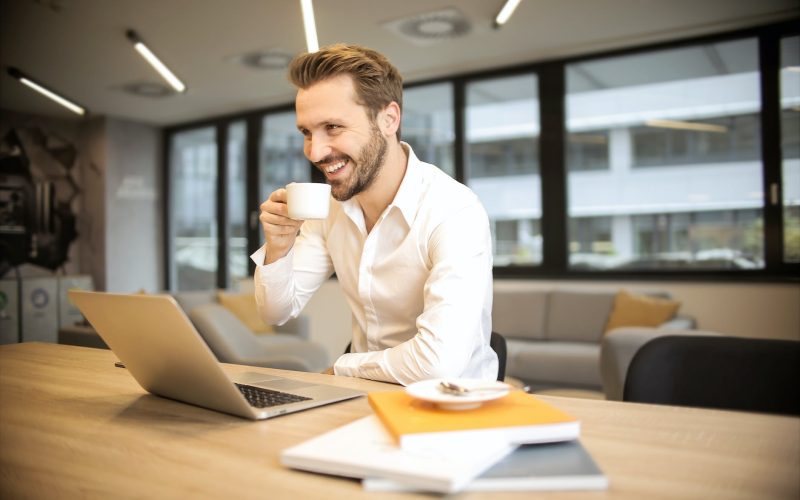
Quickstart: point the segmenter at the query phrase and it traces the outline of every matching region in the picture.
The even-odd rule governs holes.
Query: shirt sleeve
[[[287,255],[268,265],[263,265],[268,248],[266,244],[250,256],[256,265],[254,276],[255,296],[261,318],[268,324],[282,325],[290,319],[297,317],[313,294],[333,273],[333,266],[327,250],[324,234],[324,221],[305,221],[302,226],[294,245]]]
[[[491,327],[487,317],[491,310],[492,276],[492,256],[488,217],[478,202],[452,215],[435,228],[428,240],[428,253],[432,267],[424,288],[424,308],[416,321],[417,333],[413,338],[394,347],[380,351],[346,354],[338,358],[334,366],[334,374],[367,378],[406,385],[423,379],[464,376],[471,362],[482,364],[480,378],[495,380],[498,362],[488,343]]]

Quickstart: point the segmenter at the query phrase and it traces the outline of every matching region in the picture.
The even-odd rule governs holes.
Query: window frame
[[[539,165],[549,166],[540,169],[542,192],[541,232],[543,240],[542,263],[535,265],[511,265],[494,268],[494,276],[504,278],[597,281],[639,281],[643,280],[722,282],[800,282],[800,263],[783,262],[783,206],[781,197],[771,199],[772,186],[782,187],[780,83],[780,42],[783,37],[800,35],[797,22],[790,21],[764,26],[552,60],[539,61],[477,72],[468,72],[408,83],[406,89],[444,83],[452,85],[453,101],[455,179],[467,184],[465,168],[465,137],[466,87],[471,82],[532,72],[537,77],[540,108]],[[760,114],[764,233],[765,268],[750,270],[582,270],[569,268],[566,145],[567,138],[565,109],[567,65],[595,60],[751,37],[758,40],[761,110]],[[171,256],[169,197],[170,189],[169,154],[172,136],[180,132],[211,125],[216,127],[218,146],[218,223],[220,239],[227,237],[227,161],[224,144],[227,139],[227,126],[243,119],[247,127],[246,163],[247,177],[248,248],[251,253],[259,247],[261,238],[258,218],[258,158],[262,119],[265,115],[294,109],[293,103],[286,104],[173,125],[163,129],[164,208],[163,213],[164,230],[165,284],[170,290]],[[220,244],[217,284],[221,289],[227,286],[227,245]],[[320,181],[318,173],[309,163],[313,180]],[[256,266],[250,262],[251,274]]]

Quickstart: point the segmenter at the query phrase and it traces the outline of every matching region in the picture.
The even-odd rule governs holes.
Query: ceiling
[[[279,59],[304,52],[305,46],[299,0],[0,0],[0,109],[70,119],[81,119],[23,86],[7,74],[6,67],[14,67],[87,107],[91,113],[158,125],[170,125],[254,109],[291,103],[295,94],[286,79],[285,67],[258,70],[240,63],[248,53],[268,51]],[[800,14],[797,0],[523,0],[511,20],[502,29],[493,29],[493,19],[505,0],[315,0],[314,5],[320,45],[339,42],[363,44],[386,54],[409,82],[524,63],[578,55],[747,27],[795,18]],[[144,84],[156,92],[163,82],[134,50],[125,35],[126,29],[134,29],[189,87],[186,93],[145,97],[125,92],[125,87]],[[435,25],[427,33],[436,39],[411,40],[396,29],[400,19],[447,9],[443,16],[460,14],[459,28],[467,33],[448,39],[438,39]]]

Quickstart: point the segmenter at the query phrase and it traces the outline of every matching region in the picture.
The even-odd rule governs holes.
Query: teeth
[[[344,167],[347,162],[343,160],[333,164],[330,166],[326,168],[326,172],[330,174],[335,172],[343,167]]]

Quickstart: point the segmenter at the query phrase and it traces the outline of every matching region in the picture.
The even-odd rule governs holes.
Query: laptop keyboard
[[[263,408],[303,401],[312,399],[294,394],[287,393],[236,383],[237,387],[247,400],[251,406],[258,408]]]

